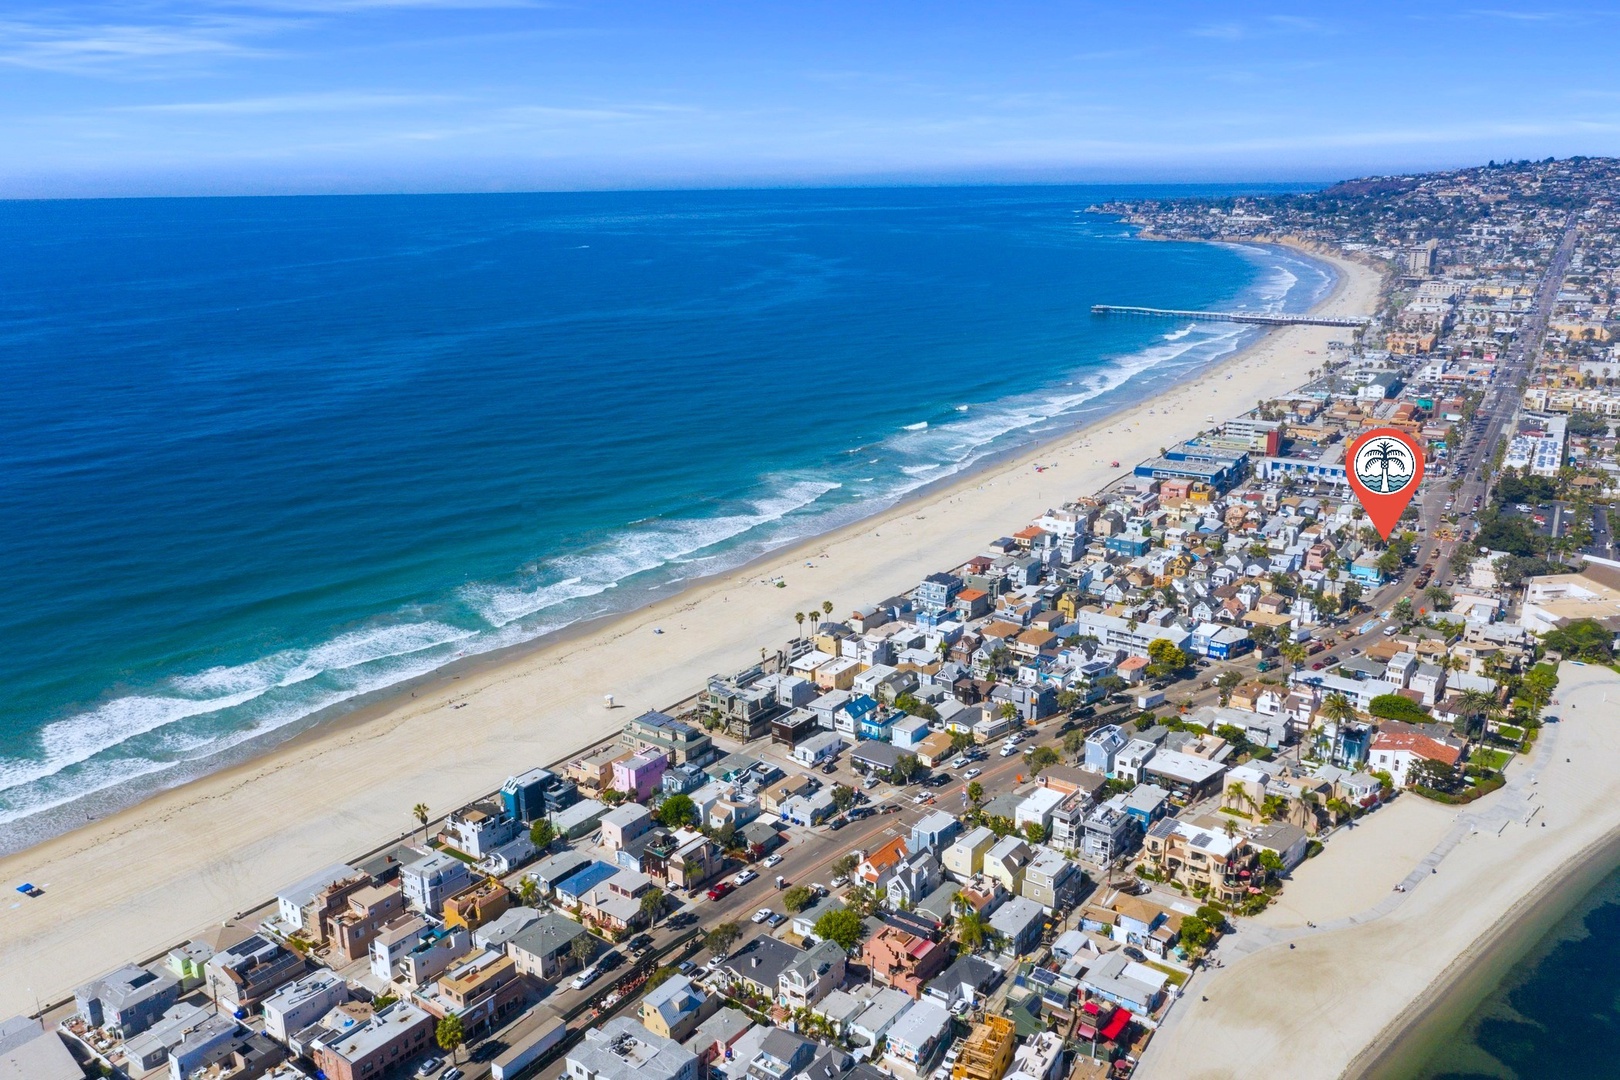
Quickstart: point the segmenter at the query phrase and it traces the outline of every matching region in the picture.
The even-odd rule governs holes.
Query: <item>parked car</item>
[[[1016,746],[1008,745],[1004,745],[999,752],[999,755],[1004,758],[1011,756],[1017,752]]]
[[[1128,946],[1123,949],[1124,954],[1131,959],[1140,962],[1146,962],[1148,958],[1140,949],[1132,946]]]
[[[683,960],[677,966],[677,970],[679,974],[688,976],[697,969],[695,963],[689,960]]]
[[[597,965],[591,965],[580,972],[570,983],[570,988],[577,991],[585,989],[602,973]]]
[[[458,1067],[447,1071],[442,1075],[441,1080],[463,1080],[465,1073]]]
[[[972,768],[963,773],[963,779],[969,781],[970,781],[982,774],[982,770],[978,768]]]
[[[629,940],[627,946],[631,951],[639,953],[650,947],[653,943],[652,937],[648,934],[643,933],[637,935]]]
[[[780,864],[783,860],[783,856],[778,853],[773,853],[764,860],[765,867],[774,867]]]
[[[445,1063],[442,1059],[434,1057],[421,1062],[415,1071],[415,1075],[420,1078],[430,1077],[442,1069]]]
[[[755,912],[750,921],[755,924],[763,923],[773,915],[772,909],[768,908],[760,908]]]
[[[757,872],[751,869],[744,869],[734,876],[732,880],[733,884],[740,887],[753,881],[759,876]]]
[[[829,823],[829,831],[839,831],[849,823],[847,817],[839,816],[832,819]]]
[[[830,761],[821,766],[821,772],[824,774],[831,775],[837,772],[837,768],[836,763]]]
[[[721,899],[734,890],[736,886],[731,882],[727,881],[725,882],[720,882],[710,888],[707,892],[708,898],[712,901],[716,901]]]
[[[767,925],[773,928],[777,927],[786,921],[786,916],[781,913],[773,913],[766,920]]]

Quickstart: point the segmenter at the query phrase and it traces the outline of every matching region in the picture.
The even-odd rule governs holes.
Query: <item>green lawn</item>
[[[1180,986],[1186,982],[1188,976],[1186,972],[1151,961],[1146,961],[1147,966],[1165,975],[1172,984]]]
[[[1493,771],[1500,771],[1512,759],[1513,755],[1509,751],[1486,748],[1482,747],[1475,752],[1471,760],[1475,763]]]

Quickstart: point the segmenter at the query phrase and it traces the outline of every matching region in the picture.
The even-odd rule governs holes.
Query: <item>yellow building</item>
[[[489,878],[464,890],[445,900],[444,907],[444,922],[447,927],[465,926],[470,932],[500,916],[511,906],[512,895],[505,885],[495,878]]]
[[[997,1015],[990,1015],[974,1027],[953,1067],[952,1080],[1000,1080],[1012,1062],[1016,1042],[1014,1022],[1007,1018]]]

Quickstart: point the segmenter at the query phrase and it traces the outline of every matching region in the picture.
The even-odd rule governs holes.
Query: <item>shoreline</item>
[[[454,681],[475,680],[496,668],[598,633],[608,633],[619,621],[652,612],[710,586],[789,558],[806,559],[817,549],[921,503],[971,485],[979,477],[1030,465],[1046,451],[1061,448],[1137,408],[1144,399],[1172,393],[1215,374],[1260,346],[1279,328],[1247,327],[1248,340],[1185,371],[1155,378],[1156,368],[1144,368],[1075,410],[1070,421],[1033,439],[988,452],[964,468],[927,481],[868,514],[689,579],[656,583],[623,608],[585,616],[529,639],[452,659],[433,669],[326,706],[198,758],[171,763],[109,787],[97,789],[7,822],[0,832],[0,860],[25,853],[60,836],[111,818],[169,792],[254,763],[281,751],[298,748],[343,725],[365,722],[419,694],[448,693]],[[1333,273],[1332,283],[1305,311],[1318,311],[1334,301],[1345,287],[1347,262],[1366,267],[1366,261],[1291,237],[1262,240],[1222,238],[1206,242],[1236,248],[1277,247],[1320,264]],[[1153,382],[1132,394],[1133,384],[1142,378]],[[1085,407],[1099,400],[1108,402],[1092,411]],[[1125,475],[1139,458],[1131,459],[1121,471]]]
[[[564,758],[616,731],[628,716],[690,697],[709,674],[745,667],[760,644],[788,638],[791,610],[829,599],[841,604],[863,603],[910,588],[926,572],[969,556],[990,533],[1099,488],[1128,470],[1107,468],[1107,459],[1135,462],[1151,455],[1171,428],[1183,437],[1203,426],[1205,414],[1237,415],[1259,397],[1287,394],[1325,359],[1325,342],[1344,331],[1321,327],[1286,327],[1262,333],[1240,350],[1133,404],[920,489],[878,514],[772,552],[631,611],[575,624],[535,641],[460,660],[304,731],[249,759],[210,773],[0,860],[6,878],[41,882],[48,896],[0,914],[0,965],[9,970],[51,970],[61,985],[35,988],[50,998],[132,955],[143,955],[254,904],[317,865],[345,859],[371,841],[406,833],[409,806],[425,800],[437,815],[495,787],[510,772]],[[1358,261],[1311,252],[1338,272],[1334,286],[1311,309],[1370,310],[1382,286],[1382,276]],[[0,984],[0,1009],[27,1007],[22,986]],[[920,553],[907,533],[913,521],[929,521],[929,546]],[[166,926],[149,926],[154,909],[172,913]],[[623,709],[603,710],[602,693],[613,692]],[[1226,407],[1217,395],[1228,380],[1237,380]],[[780,590],[760,582],[779,573],[789,584]],[[1029,466],[1038,459],[1052,466],[1038,475]]]
[[[1199,972],[1140,1063],[1141,1076],[1201,1080],[1241,1074],[1241,1061],[1270,1060],[1282,1076],[1328,1080],[1407,1080],[1541,938],[1620,863],[1620,769],[1620,734],[1607,723],[1607,694],[1620,695],[1620,676],[1605,668],[1564,664],[1555,703],[1564,720],[1546,727],[1531,756],[1511,766],[1508,785],[1471,805],[1452,808],[1405,795],[1364,819],[1295,872],[1280,901],[1220,946],[1223,968]]]
[[[1618,822],[1608,834],[1571,856],[1522,900],[1523,910],[1509,909],[1425,989],[1422,1000],[1414,1002],[1344,1069],[1344,1080],[1411,1080],[1440,1045],[1499,987],[1513,966],[1528,955],[1539,941],[1620,865],[1620,826]]]

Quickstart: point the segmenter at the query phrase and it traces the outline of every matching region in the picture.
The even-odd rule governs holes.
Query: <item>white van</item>
[[[596,965],[591,965],[583,970],[569,983],[572,990],[581,990],[585,988],[599,976],[600,972]]]

